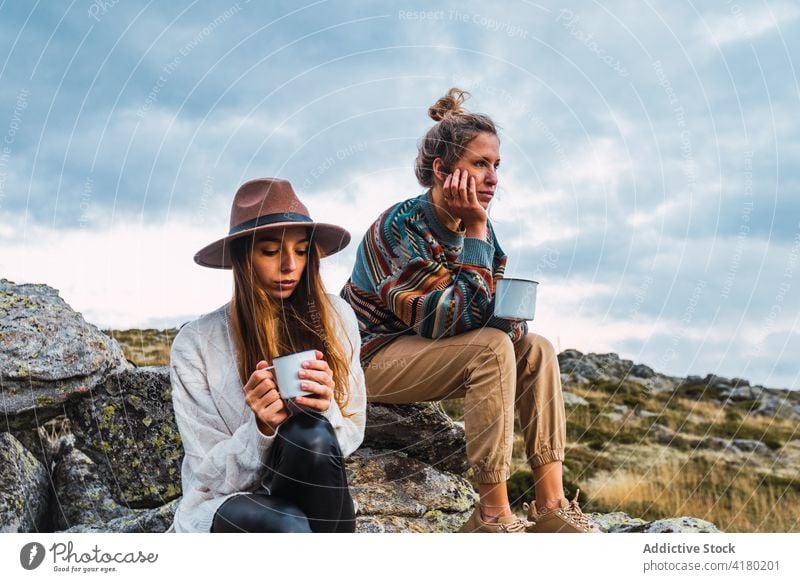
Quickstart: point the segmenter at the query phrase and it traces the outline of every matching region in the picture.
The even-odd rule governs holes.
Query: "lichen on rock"
[[[0,401],[0,412],[13,430],[43,422],[61,413],[61,406],[71,399],[85,395],[112,370],[129,367],[118,344],[86,321],[65,302],[51,286],[37,284],[18,285],[6,279],[0,279],[0,383],[3,388],[3,397]]]
[[[121,370],[111,375],[95,387],[91,398],[71,403],[67,409],[78,446],[97,466],[97,470],[108,485],[116,502],[134,508],[150,508],[162,505],[180,495],[180,474],[183,451],[171,404],[171,387],[167,367],[147,367]]]
[[[3,432],[0,436],[0,532],[38,532],[42,528],[49,499],[49,477],[46,469],[11,433]]]

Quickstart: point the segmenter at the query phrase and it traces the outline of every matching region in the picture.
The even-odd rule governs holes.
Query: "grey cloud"
[[[153,4],[147,10],[121,1],[93,20],[84,5],[74,5],[30,79],[41,46],[53,31],[65,8],[40,5],[12,55],[0,86],[0,140],[9,128],[15,98],[23,87],[30,90],[29,103],[7,162],[1,211],[17,218],[27,207],[30,220],[60,228],[93,227],[116,213],[156,222],[178,216],[195,224],[224,225],[231,193],[243,180],[261,175],[287,176],[310,201],[337,192],[344,212],[356,207],[371,179],[405,171],[409,181],[368,194],[389,204],[415,194],[412,170],[417,141],[431,124],[425,109],[454,83],[475,94],[467,106],[491,114],[503,125],[502,185],[507,204],[520,204],[516,217],[500,226],[501,240],[522,268],[536,269],[549,256],[543,274],[550,280],[596,281],[620,292],[585,299],[584,314],[623,321],[657,317],[679,329],[699,281],[706,282],[692,314],[692,325],[711,327],[709,341],[702,345],[688,338],[667,362],[673,336],[619,342],[651,365],[695,372],[734,370],[747,345],[737,340],[726,347],[725,330],[741,321],[770,332],[764,355],[751,360],[752,374],[770,377],[768,350],[779,349],[782,319],[799,305],[787,295],[781,301],[781,315],[772,317],[798,230],[797,173],[791,164],[799,150],[791,120],[798,107],[790,57],[798,52],[797,20],[758,36],[714,47],[704,27],[731,13],[729,4],[697,11],[689,4],[652,6],[633,1],[602,8],[595,4],[494,6],[467,1],[430,19],[399,14],[431,10],[424,1],[392,7],[322,2],[266,28],[266,24],[297,8],[295,3]],[[28,11],[16,5],[2,8],[0,52],[6,53]],[[508,249],[510,242],[537,228],[576,234],[520,250]],[[749,230],[741,237],[745,209],[749,150],[752,154],[752,212],[746,213]],[[793,369],[783,360],[772,365],[785,378]],[[536,203],[539,192],[561,198]],[[92,25],[93,31],[77,53],[78,44]]]

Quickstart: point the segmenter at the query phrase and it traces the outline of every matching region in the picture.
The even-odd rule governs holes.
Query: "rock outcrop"
[[[74,435],[67,435],[59,445],[52,473],[53,479],[54,497],[59,502],[52,507],[55,530],[66,530],[75,526],[100,526],[115,519],[128,516],[133,513],[131,509],[115,501],[105,480],[101,477],[96,465],[88,456],[74,446]]]
[[[72,399],[87,395],[98,382],[114,369],[129,367],[118,344],[82,318],[81,314],[74,312],[58,295],[56,290],[46,285],[35,284],[17,285],[5,279],[0,279],[0,413],[12,429],[36,426],[61,413],[63,404]]]
[[[396,532],[400,531],[439,532],[453,531],[463,524],[472,508],[476,497],[473,487],[464,478],[445,472],[403,453],[384,450],[374,450],[362,448],[348,459],[347,466],[353,498],[358,503],[357,532]]]
[[[393,450],[417,458],[442,470],[462,474],[468,470],[465,452],[464,428],[456,424],[445,414],[438,403],[421,403],[406,405],[394,405],[372,404],[368,406],[366,431],[362,447]]]
[[[605,514],[593,513],[588,514],[603,532],[612,533],[719,533],[719,529],[711,522],[692,517],[681,517],[664,519],[648,522],[639,518],[634,518],[624,512],[614,512]]]
[[[581,385],[595,383],[628,381],[641,386],[644,391],[665,392],[674,390],[680,379],[657,373],[648,366],[641,364],[635,364],[630,360],[620,359],[616,353],[600,354],[584,354],[577,350],[568,349],[558,354],[558,358],[563,382],[567,384],[574,384]]]
[[[133,508],[150,508],[163,504],[180,496],[180,475],[183,453],[171,403],[171,390],[168,367],[149,367],[120,370],[109,375],[94,387],[91,398],[71,402],[67,409],[78,449],[82,451],[93,461],[95,469],[108,486],[116,503]]]
[[[0,433],[0,531],[163,532],[170,526],[180,495],[181,442],[171,405],[169,374],[166,367],[135,368],[127,362],[119,345],[70,309],[53,288],[42,285],[16,285],[4,279],[0,283],[0,402],[9,432]],[[477,495],[467,478],[463,427],[446,416],[439,404],[400,405],[369,405],[364,445],[347,460],[346,470],[358,508],[356,529],[361,532],[454,531],[467,519]],[[645,391],[677,390],[683,383],[611,354],[595,356],[569,350],[559,356],[565,378],[577,386],[627,378]],[[715,531],[714,525],[687,518],[649,522],[622,514],[598,514],[594,516],[606,531]],[[766,411],[775,402],[763,399],[764,391],[735,382],[717,389],[728,401],[757,398]],[[763,443],[746,439],[728,440],[725,445],[739,451],[762,452]],[[573,393],[566,398],[569,408],[588,410],[590,402]],[[44,431],[43,423],[65,412],[66,419]],[[626,404],[605,412],[622,417],[632,412]],[[676,438],[665,426],[658,439]]]
[[[572,349],[561,352],[558,356],[563,384],[576,386],[599,385],[613,391],[615,386],[629,390],[631,386],[639,386],[641,395],[667,393],[701,400],[711,400],[723,406],[749,404],[748,410],[755,414],[794,420],[800,420],[800,391],[768,388],[758,385],[751,386],[748,380],[737,378],[728,378],[712,374],[682,378],[663,375],[642,364],[634,364],[631,360],[621,359],[616,353],[598,354],[586,354]]]

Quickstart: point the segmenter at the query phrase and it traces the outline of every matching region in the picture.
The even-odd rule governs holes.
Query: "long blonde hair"
[[[334,400],[343,413],[349,401],[349,360],[337,335],[337,327],[343,327],[343,323],[326,294],[319,270],[320,261],[319,252],[312,238],[304,274],[291,296],[284,300],[274,300],[259,283],[252,265],[254,237],[250,235],[231,241],[231,253],[234,289],[231,305],[232,338],[239,358],[237,368],[243,386],[247,381],[260,360],[271,361],[273,357],[310,349],[320,350],[331,369],[335,385]],[[355,346],[350,345],[350,356]]]

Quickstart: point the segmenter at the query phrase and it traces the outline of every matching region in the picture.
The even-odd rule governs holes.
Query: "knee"
[[[280,508],[272,508],[273,515],[270,519],[270,528],[273,533],[311,533],[311,530],[308,518],[299,508],[288,506]]]
[[[490,379],[486,385],[493,389],[497,386],[504,386],[510,393],[514,390],[516,374],[516,363],[514,347],[512,342],[508,335],[500,330],[488,327],[464,335],[466,340],[468,335],[469,347],[473,354],[468,366],[470,376],[473,380],[479,378]]]
[[[239,521],[244,531],[256,533],[310,533],[311,529],[308,518],[300,509],[287,504],[286,506],[270,507],[257,511],[252,511],[248,514],[239,517]]]
[[[280,435],[289,444],[293,445],[302,451],[309,454],[328,455],[335,451],[337,442],[335,432],[327,418],[317,413],[297,412],[281,426]]]
[[[514,357],[514,346],[508,334],[496,328],[487,327],[469,333],[464,336],[470,335],[469,340],[470,345],[479,349],[484,355],[496,358],[503,361],[513,361]]]
[[[287,502],[279,503],[274,499],[256,495],[245,495],[230,498],[218,509],[213,520],[212,531],[226,533],[306,533],[311,531],[308,519],[304,512],[297,507]]]
[[[557,366],[557,356],[555,348],[549,340],[543,336],[537,334],[529,333],[520,339],[518,348],[527,349],[528,353],[533,355],[536,360],[543,362],[554,362]]]

